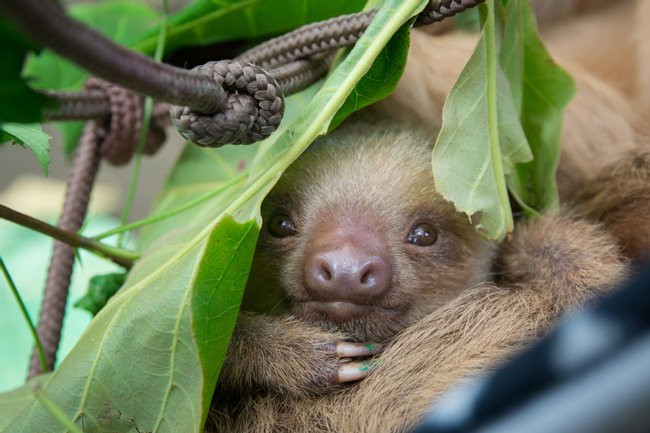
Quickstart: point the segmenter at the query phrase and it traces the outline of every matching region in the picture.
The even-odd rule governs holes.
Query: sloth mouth
[[[381,312],[385,313],[389,311],[385,308],[374,305],[354,303],[354,302],[333,300],[334,301],[304,301],[295,305],[295,314],[308,320],[313,321],[319,321],[325,318],[336,323],[344,323],[362,317]]]

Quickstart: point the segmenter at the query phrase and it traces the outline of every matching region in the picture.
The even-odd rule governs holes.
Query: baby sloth
[[[430,163],[431,139],[400,124],[352,121],[315,143],[283,176],[261,206],[264,221],[240,317],[219,382],[207,430],[222,432],[403,432],[415,424],[433,400],[458,380],[496,366],[548,331],[558,316],[588,299],[605,293],[625,276],[627,267],[615,238],[598,225],[569,214],[547,215],[538,221],[520,223],[509,241],[499,248],[479,235],[467,219],[436,193]]]

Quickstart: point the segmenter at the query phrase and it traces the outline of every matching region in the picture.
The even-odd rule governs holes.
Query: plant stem
[[[33,391],[36,398],[46,411],[64,428],[72,433],[82,433],[78,426],[68,418],[61,408],[44,393],[40,386],[35,386]]]
[[[87,238],[74,233],[69,232],[9,208],[0,204],[0,218],[7,220],[49,236],[74,247],[79,247],[105,258],[107,258],[120,265],[128,269],[133,265],[133,261],[140,257],[136,252],[104,244],[93,239]]]
[[[0,256],[0,265],[14,297],[28,326],[34,340],[37,351],[42,372],[48,372],[49,370],[45,357],[45,355],[43,347],[39,337],[25,305],[2,258]]]
[[[166,219],[190,209],[229,189],[240,183],[247,178],[247,174],[241,174],[222,185],[214,190],[195,198],[183,205],[150,217],[117,227],[94,236],[90,239],[100,240],[110,236],[128,231]]]
[[[486,2],[487,11],[484,28],[487,54],[487,85],[488,121],[490,144],[491,158],[493,166],[498,196],[505,221],[505,232],[509,233],[513,230],[514,224],[511,210],[502,162],[502,158],[500,144],[497,98],[497,72],[498,74],[495,12],[494,0],[490,0]]]
[[[120,220],[120,225],[125,226],[128,220],[137,189],[139,181],[142,159],[142,153],[145,146],[150,124],[153,105],[153,99],[149,96],[145,98],[143,112],[143,120],[137,149],[135,154],[133,171],[123,211]],[[167,0],[163,0],[163,9],[158,40],[154,58],[156,62],[161,62],[165,46],[168,21],[168,4]],[[123,236],[124,232],[120,232],[117,242],[118,247],[123,247]]]

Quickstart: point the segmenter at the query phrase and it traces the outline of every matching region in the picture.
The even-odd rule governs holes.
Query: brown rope
[[[421,26],[433,23],[455,15],[484,2],[484,0],[430,0],[428,5],[425,8],[418,16],[413,26]]]
[[[132,92],[98,79],[89,79],[85,86],[89,93],[103,94],[103,98],[110,101],[110,115],[104,119],[90,120],[84,128],[68,180],[63,209],[59,223],[60,228],[69,232],[77,232],[81,227],[85,218],[91,193],[98,170],[101,157],[116,165],[122,165],[129,161],[135,152],[139,141],[143,110],[142,106],[143,98]],[[59,345],[62,325],[74,262],[74,248],[56,240],[48,272],[38,326],[38,335],[44,347],[46,361],[50,370],[54,365]],[[166,104],[158,104],[153,111],[144,152],[152,154],[161,146],[165,139],[164,127],[169,121]],[[29,372],[29,379],[43,372],[35,350],[32,355]]]
[[[297,59],[304,59],[321,52],[354,45],[366,29],[376,14],[376,9],[365,12],[345,15],[303,26],[282,36],[272,39],[253,48],[235,59],[257,64],[266,69],[271,69],[291,62]]]
[[[192,110],[188,107],[172,106],[170,112],[174,126],[187,139],[201,146],[216,146],[228,143],[235,144],[256,142],[268,136],[278,127],[284,112],[284,100],[282,92],[276,81],[260,68],[249,63],[233,61],[219,61],[206,63],[194,69],[210,76],[213,80],[229,90],[229,94],[225,110],[212,115],[205,115]]]
[[[38,326],[38,334],[43,346],[48,368],[53,369],[59,344],[62,324],[67,300],[68,291],[74,260],[74,248],[57,240],[54,246],[41,307]],[[97,171],[100,157],[99,144],[95,131],[95,121],[90,121],[84,129],[68,181],[63,210],[59,223],[59,227],[67,231],[75,232],[79,230],[84,220],[90,195]],[[36,350],[33,350],[29,372],[29,379],[41,373],[41,367]]]

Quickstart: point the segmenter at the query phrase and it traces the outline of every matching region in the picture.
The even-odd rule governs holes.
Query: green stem
[[[191,209],[196,206],[208,200],[240,183],[248,177],[245,173],[232,179],[218,188],[194,199],[181,206],[144,219],[139,220],[101,233],[91,237],[95,240],[100,240],[116,234],[122,233],[128,231],[157,222],[168,218]]]
[[[133,171],[123,211],[120,220],[120,225],[125,226],[128,220],[139,182],[142,160],[142,155],[148,133],[151,120],[151,113],[153,106],[153,99],[150,97],[146,97],[144,102],[143,115],[143,121],[139,141],[135,155]],[[163,11],[161,21],[161,26],[154,58],[157,62],[161,62],[164,51],[168,22],[168,4],[167,0],[163,0]],[[120,232],[117,242],[118,246],[123,247],[123,236],[124,232]]]
[[[19,212],[0,204],[0,219],[4,219],[44,234],[74,247],[82,248],[87,250],[102,257],[107,258],[120,265],[128,269],[133,265],[133,261],[140,257],[136,252],[104,244],[95,240],[81,236],[76,233],[72,233]]]
[[[487,56],[487,92],[488,114],[488,121],[491,157],[494,170],[498,196],[504,216],[506,228],[505,232],[510,232],[514,229],[514,224],[510,207],[506,182],[502,162],[502,157],[500,149],[500,143],[498,119],[497,94],[497,52],[496,35],[495,12],[494,0],[488,0],[487,4],[487,12],[484,31],[485,32]]]
[[[19,306],[19,307],[33,337],[35,345],[37,349],[38,356],[42,372],[48,372],[49,370],[45,356],[43,347],[35,327],[31,319],[24,303],[1,256],[0,258],[0,265],[14,297]]]
[[[33,390],[34,394],[39,402],[48,413],[64,428],[72,433],[83,433],[76,424],[69,419],[60,407],[45,394],[41,388],[37,386]]]

